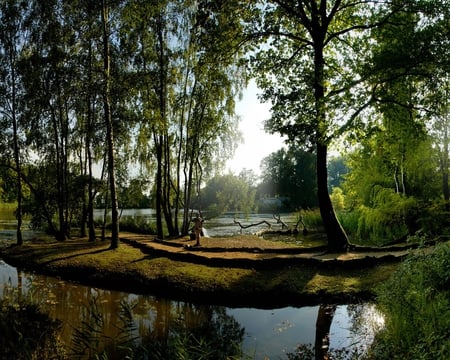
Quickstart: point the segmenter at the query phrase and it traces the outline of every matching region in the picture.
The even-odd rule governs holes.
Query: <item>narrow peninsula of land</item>
[[[355,251],[342,254],[328,254],[321,248],[308,249],[247,235],[227,238],[203,238],[201,247],[193,247],[188,239],[159,241],[149,236],[122,233],[119,249],[110,250],[108,241],[89,242],[85,239],[74,239],[63,242],[36,240],[21,246],[11,246],[1,249],[0,256],[8,263],[20,269],[37,272],[88,285],[140,294],[156,295],[185,301],[232,306],[273,307],[291,305],[297,306],[325,302],[353,302],[372,299],[375,287],[386,280],[397,267],[400,260],[407,254],[408,250],[396,249],[395,254],[382,252]]]

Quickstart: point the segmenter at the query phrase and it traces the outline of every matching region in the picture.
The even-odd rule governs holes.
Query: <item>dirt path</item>
[[[223,238],[202,238],[202,246],[194,247],[195,242],[186,238],[170,240],[155,240],[152,236],[127,233],[121,233],[121,241],[138,248],[144,253],[165,256],[174,260],[192,262],[211,266],[254,267],[273,265],[287,265],[291,263],[311,263],[324,265],[353,266],[363,265],[367,266],[382,262],[392,262],[399,261],[409,254],[410,249],[404,248],[389,249],[385,251],[367,251],[366,247],[364,251],[352,250],[345,253],[326,253],[326,247],[303,248],[296,245],[264,240],[255,236],[247,235],[239,237]]]

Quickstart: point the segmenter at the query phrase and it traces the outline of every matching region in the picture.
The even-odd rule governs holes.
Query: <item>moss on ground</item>
[[[85,240],[71,240],[64,242],[37,242],[20,246],[13,246],[2,250],[1,256],[10,264],[47,274],[92,285],[137,293],[167,296],[188,300],[228,305],[279,306],[291,304],[300,305],[322,301],[348,301],[371,297],[375,286],[387,280],[398,265],[397,263],[382,264],[356,269],[306,265],[299,261],[298,265],[279,266],[268,269],[257,269],[234,267],[217,267],[172,260],[167,257],[145,254],[136,248],[121,242],[118,249],[110,250],[107,242],[90,243]]]

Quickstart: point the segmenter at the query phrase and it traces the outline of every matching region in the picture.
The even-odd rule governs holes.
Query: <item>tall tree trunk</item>
[[[157,236],[160,240],[164,238],[163,226],[162,221],[162,201],[163,197],[162,180],[162,151],[161,146],[162,140],[162,136],[155,136],[155,142],[157,163],[156,180],[156,214]]]
[[[165,15],[161,12],[158,16],[157,22],[158,60],[159,73],[158,82],[159,110],[159,114],[162,125],[157,129],[160,133],[158,147],[157,151],[161,151],[158,156],[158,172],[160,175],[157,180],[157,193],[158,191],[158,181],[161,181],[160,185],[161,187],[160,191],[161,195],[160,200],[160,209],[163,213],[168,232],[170,236],[178,235],[178,226],[176,225],[177,219],[173,220],[172,216],[171,205],[172,184],[171,173],[170,142],[167,127],[168,122],[167,115],[167,76],[168,69],[166,49],[166,24]],[[158,194],[157,201],[158,203]]]
[[[21,232],[22,222],[22,176],[19,141],[18,134],[17,114],[16,112],[17,108],[16,103],[16,85],[15,62],[15,49],[12,47],[14,46],[11,42],[10,46],[9,57],[9,61],[11,68],[11,75],[12,97],[11,101],[12,109],[13,140],[15,165],[17,178],[17,202],[16,217],[17,221],[16,240],[17,245],[22,245],[23,243],[22,230]]]
[[[327,154],[327,136],[324,81],[324,70],[325,64],[323,54],[323,47],[315,45],[314,68],[314,86],[316,126],[317,162],[317,172],[318,198],[321,215],[327,236],[328,240],[328,251],[332,252],[339,251],[346,251],[349,245],[347,236],[337,218],[330,199],[328,191]],[[315,39],[317,43],[322,44],[326,34],[323,34],[323,38]]]
[[[103,95],[104,115],[107,133],[107,148],[108,154],[107,159],[111,201],[111,222],[112,226],[111,233],[111,243],[110,248],[113,249],[118,248],[119,244],[119,226],[118,207],[115,174],[115,166],[114,145],[113,128],[111,112],[110,95],[110,51],[109,47],[108,20],[108,6],[106,0],[102,0],[102,15],[101,13],[103,29],[103,54],[104,86]]]
[[[56,174],[57,197],[58,217],[58,223],[59,225],[56,231],[55,236],[56,240],[61,241],[65,240],[64,210],[64,198],[63,187],[62,183],[63,173],[61,155],[61,149],[62,145],[60,142],[59,132],[57,118],[56,110],[50,105],[51,111],[51,117],[53,129],[55,152]]]
[[[89,241],[91,242],[95,241],[96,236],[95,232],[94,213],[94,200],[93,177],[93,164],[91,151],[90,146],[90,142],[86,143],[87,149],[88,173],[88,196],[87,213],[88,233]]]
[[[87,208],[87,202],[88,200],[86,194],[87,189],[86,188],[86,184],[83,183],[83,195],[81,200],[82,202],[81,207],[80,230],[80,237],[83,238],[86,236],[86,230]],[[85,151],[84,153],[82,148],[80,148],[79,153],[80,172],[81,176],[85,177],[87,174],[87,155]]]
[[[168,232],[170,236],[177,236],[179,235],[177,223],[177,218],[173,219],[172,214],[172,207],[171,203],[172,193],[171,163],[170,154],[170,149],[169,138],[168,134],[164,134],[164,152],[163,159],[164,157],[163,176],[164,181],[163,184],[164,191],[163,194],[163,207],[166,224]]]
[[[94,116],[95,112],[93,96],[88,90],[86,101],[87,108],[86,135],[86,141],[85,141],[87,161],[88,171],[88,194],[87,215],[88,233],[89,241],[92,242],[96,240],[94,217],[94,196],[95,198],[93,182],[93,157],[91,147],[93,141],[94,127]],[[90,91],[93,82],[92,77],[93,64],[92,47],[91,41],[88,48],[88,87]]]
[[[327,146],[319,144],[317,146],[317,174],[318,196],[320,211],[328,240],[328,251],[333,252],[338,252],[345,251],[348,247],[348,240],[345,232],[338,220],[332,205],[328,191],[327,176]]]
[[[449,179],[449,143],[448,130],[447,121],[444,121],[444,132],[443,145],[443,149],[441,157],[442,158],[441,163],[442,180],[443,196],[447,207],[448,207],[450,198]]]

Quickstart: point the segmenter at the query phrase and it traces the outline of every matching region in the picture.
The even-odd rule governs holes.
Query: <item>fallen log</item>
[[[244,229],[250,228],[251,227],[260,225],[264,224],[268,225],[269,228],[271,228],[271,224],[268,221],[264,220],[257,223],[247,224],[249,225],[244,225],[240,222],[235,219],[233,219],[234,224],[236,224],[240,227],[241,231]]]

